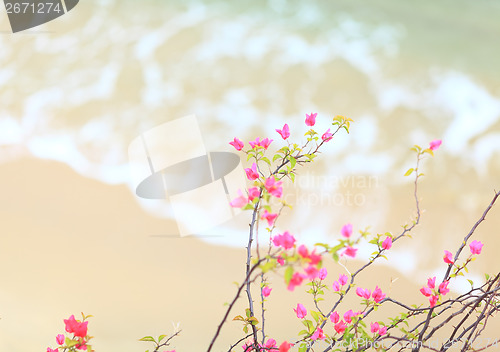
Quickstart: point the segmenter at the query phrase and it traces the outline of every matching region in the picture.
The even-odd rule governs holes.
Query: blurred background
[[[415,143],[426,148],[432,139],[443,139],[442,147],[422,164],[423,177],[419,192],[424,215],[412,238],[397,243],[388,255],[391,266],[384,261],[360,279],[369,287],[377,285],[397,299],[428,303],[418,291],[430,276],[444,275],[443,250],[455,251],[500,186],[500,21],[500,3],[492,0],[475,1],[455,0],[410,2],[379,0],[367,2],[337,1],[160,1],[105,0],[80,2],[70,13],[41,26],[12,35],[6,12],[0,10],[0,195],[0,350],[32,351],[55,347],[55,335],[64,331],[63,319],[80,312],[94,315],[88,327],[97,351],[140,351],[150,347],[138,338],[172,332],[172,321],[184,330],[171,347],[181,351],[205,350],[235,289],[233,282],[243,280],[248,212],[212,230],[210,236],[178,237],[176,221],[155,202],[139,199],[130,180],[127,149],[134,137],[162,123],[196,113],[207,151],[235,151],[228,143],[235,137],[248,141],[262,136],[275,139],[270,150],[277,150],[282,142],[275,129],[289,123],[292,141],[305,141],[305,113],[318,112],[316,130],[324,133],[336,114],[353,118],[350,136],[342,132],[326,146],[317,162],[300,170],[295,183],[287,186],[285,197],[292,206],[277,223],[279,231],[289,230],[301,243],[332,242],[339,238],[342,225],[351,222],[355,231],[367,228],[373,233],[398,232],[415,217],[412,180],[402,174],[416,162],[410,149]],[[293,339],[300,326],[291,307],[308,299],[300,292],[293,294],[284,289],[281,277],[273,277],[267,333],[278,339]],[[471,267],[471,278],[477,285],[484,280],[484,273],[498,273],[499,215],[496,206],[474,236],[485,244],[481,257]],[[230,321],[217,349],[225,352],[242,328]],[[466,290],[470,285],[459,280],[450,285],[453,295]],[[330,282],[346,269],[329,262]],[[361,246],[359,259],[367,258],[374,249]],[[362,262],[351,260],[343,263],[353,272]]]

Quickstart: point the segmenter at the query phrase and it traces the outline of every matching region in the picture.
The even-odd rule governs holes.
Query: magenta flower
[[[352,322],[352,317],[356,316],[356,312],[355,314],[351,309],[345,313],[344,316],[343,315],[345,321],[349,324]]]
[[[267,178],[264,185],[267,191],[272,195],[278,198],[280,198],[282,195],[283,190],[281,184],[282,186],[282,181],[278,181],[278,183],[275,179],[274,176],[269,176],[271,177]]]
[[[64,344],[65,339],[64,335],[60,334],[59,333],[56,337],[56,341],[58,345],[60,345]]]
[[[261,219],[266,219],[268,223],[269,226],[273,226],[274,222],[278,215],[279,214],[269,213],[266,208],[261,216]]]
[[[379,322],[373,322],[375,323],[371,323],[370,328],[371,328],[371,332],[373,333],[377,333],[378,332],[380,327],[378,323]]]
[[[257,166],[254,162],[251,168],[246,168],[245,171],[248,179],[250,180],[254,180],[258,178],[259,176],[257,169]]]
[[[330,141],[333,137],[333,135],[334,134],[330,133],[330,129],[329,129],[322,135],[322,139],[325,143],[326,142]]]
[[[432,290],[428,287],[422,287],[420,290],[420,291],[423,295],[427,297],[431,296],[432,292]]]
[[[369,299],[371,294],[371,291],[367,289],[364,289],[360,287],[357,287],[356,292],[356,294],[360,297],[367,299]]]
[[[318,277],[321,280],[325,280],[327,276],[328,272],[327,274],[327,270],[326,268],[322,268],[319,270]]]
[[[341,230],[341,235],[344,237],[349,238],[351,236],[352,232],[352,224],[348,223],[343,226]]]
[[[295,287],[301,285],[303,281],[306,276],[300,273],[296,272],[295,272],[292,277],[288,285],[287,289],[291,291],[294,291]]]
[[[47,352],[58,352],[58,348],[54,349],[53,349],[49,347],[48,347],[46,351]]]
[[[356,249],[350,246],[347,246],[342,254],[342,255],[346,255],[350,257],[355,258],[356,254],[356,253],[358,249]]]
[[[238,190],[239,196],[234,199],[230,202],[231,207],[237,208],[241,208],[245,206],[248,202],[247,198],[242,194],[241,190]]]
[[[308,278],[311,280],[313,280],[318,277],[319,273],[318,269],[313,265],[309,265],[308,267],[304,269],[306,273]]]
[[[268,297],[270,294],[272,290],[273,289],[267,286],[264,286],[262,289],[262,294],[264,297]]]
[[[307,314],[307,310],[306,309],[302,304],[298,303],[296,308],[292,309],[294,310],[296,314],[299,319],[303,319]]]
[[[432,277],[434,278],[428,278],[427,284],[429,288],[433,289],[434,287],[435,289],[435,285],[436,277]]]
[[[343,286],[346,284],[347,284],[348,280],[348,276],[344,274],[340,274],[339,279],[340,284]]]
[[[378,286],[377,285],[375,289],[372,293],[372,297],[376,303],[378,303],[382,301],[382,300],[386,298],[386,296]]]
[[[281,255],[277,257],[277,261],[282,267],[284,264],[284,259]]]
[[[453,257],[452,253],[446,250],[445,249],[443,259],[445,263],[450,264],[454,264]]]
[[[429,150],[430,148],[433,151],[438,149],[442,143],[442,141],[440,140],[434,140],[430,142]]]
[[[252,142],[249,142],[250,146],[254,149],[257,147],[261,147],[267,150],[267,149],[273,140],[271,139],[266,138],[261,141],[260,142],[260,138],[256,138],[256,140]]]
[[[389,250],[392,246],[392,238],[388,236],[383,242],[382,244],[382,248],[386,250]]]
[[[429,297],[430,307],[433,308],[436,304],[438,300],[439,297],[435,295],[431,295],[433,296]]]
[[[70,333],[74,333],[74,336],[81,337],[85,337],[87,334],[87,328],[88,322],[79,322],[75,320],[74,315],[71,315],[69,319],[65,320],[64,319],[65,326],[65,330]]]
[[[266,341],[265,346],[266,348],[270,349],[277,346],[277,341],[272,338],[271,338]]]
[[[481,252],[483,245],[484,244],[479,241],[474,240],[474,241],[471,242],[469,246],[472,254],[477,254],[478,256]]]
[[[276,133],[277,131],[285,141],[290,135],[290,132],[288,124],[285,124],[281,130],[280,129],[276,129]]]
[[[313,113],[309,114],[306,114],[306,118],[305,122],[307,126],[314,126],[316,121],[315,118],[316,120],[317,113]]]
[[[379,328],[379,335],[382,336],[386,334],[387,332],[387,327],[385,326],[383,326]]]
[[[450,281],[443,281],[439,286],[439,292],[444,295],[445,295],[450,291],[447,286],[448,286],[449,282]]]
[[[337,333],[342,334],[343,334],[347,327],[347,325],[341,319],[341,321],[334,325],[334,328]]]
[[[334,281],[332,286],[334,291],[335,292],[341,291],[340,290],[340,286],[338,281]]]
[[[236,150],[241,151],[241,150],[244,146],[244,143],[242,141],[235,137],[234,140],[234,141],[228,143],[233,146]]]
[[[318,327],[311,337],[311,340],[322,340],[326,338],[322,329]]]
[[[322,256],[315,253],[315,248],[309,255],[310,264],[312,265],[316,265],[321,262]]]
[[[248,197],[250,201],[251,201],[256,198],[260,196],[260,189],[257,187],[252,187],[248,189]]]
[[[330,315],[330,318],[331,322],[335,324],[338,323],[340,318],[338,313],[336,311],[334,312]]]
[[[296,240],[292,235],[290,235],[288,231],[286,231],[282,234],[277,235],[272,238],[272,240],[274,245],[277,246],[287,249],[293,248],[294,244]]]
[[[297,251],[300,256],[304,258],[308,258],[309,254],[307,247],[304,245],[300,245]]]

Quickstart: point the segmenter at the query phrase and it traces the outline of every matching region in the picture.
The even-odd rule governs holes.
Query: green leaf
[[[467,279],[471,286],[472,289],[474,286],[474,284],[472,280],[468,279]]]
[[[414,168],[411,168],[409,169],[408,169],[404,175],[405,176],[409,176],[412,172],[413,174]]]
[[[281,158],[281,155],[277,154],[275,154],[273,158],[273,162],[277,161],[276,160]]]
[[[298,352],[306,352],[307,350],[307,344],[304,343],[300,345]]]
[[[294,173],[290,173],[290,176],[293,183],[295,182],[295,174]]]
[[[244,333],[247,334],[248,332],[248,327],[246,324],[243,328]]]
[[[294,272],[294,270],[292,266],[288,266],[285,272],[284,276],[285,282],[287,285],[289,284]]]
[[[271,164],[270,160],[266,157],[262,157],[261,160],[265,162],[270,166],[271,166]]]
[[[293,169],[295,167],[296,163],[296,159],[292,156],[289,157],[291,168]]]
[[[246,311],[246,317],[249,318],[251,317],[251,312],[249,308],[246,308],[245,313]]]
[[[138,341],[156,342],[154,338],[151,336],[147,336],[142,338]]]
[[[485,273],[485,277],[487,281],[489,280],[490,276],[490,275]]]
[[[319,323],[320,317],[319,313],[315,311],[311,311],[313,310],[310,311],[311,315],[316,322]]]
[[[159,343],[168,335],[160,335],[158,338],[158,343]]]

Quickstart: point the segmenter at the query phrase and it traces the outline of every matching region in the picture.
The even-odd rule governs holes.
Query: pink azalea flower
[[[306,276],[300,273],[296,272],[295,272],[292,277],[288,285],[287,289],[290,291],[294,291],[295,287],[301,285],[305,277]]]
[[[335,292],[339,292],[340,290],[340,286],[338,281],[334,281],[332,286],[334,291]]]
[[[433,151],[438,149],[442,143],[442,141],[440,140],[434,140],[430,142],[429,150],[430,148]]]
[[[319,270],[318,277],[321,280],[325,280],[327,276],[328,272],[327,274],[327,270],[326,268],[322,268]]]
[[[373,322],[375,323],[371,323],[370,328],[371,326],[371,331],[372,333],[376,333],[378,332],[380,327],[378,323],[379,322]]]
[[[356,253],[358,249],[356,249],[350,246],[347,246],[342,255],[346,255],[350,257],[355,258],[356,254]]]
[[[311,337],[312,340],[322,340],[326,338],[322,329],[318,327]]]
[[[294,310],[296,314],[299,319],[303,319],[307,315],[307,311],[305,307],[302,304],[298,303],[296,308],[292,309]]]
[[[389,250],[392,246],[392,238],[388,236],[383,242],[382,244],[382,248],[386,250]]]
[[[244,143],[242,141],[235,137],[234,140],[234,141],[228,143],[231,145],[237,150],[239,151],[244,147]]]
[[[340,284],[343,286],[347,284],[348,280],[348,276],[344,274],[340,274],[339,279]]]
[[[277,131],[285,141],[290,135],[290,132],[288,124],[285,124],[281,130],[280,129],[276,129],[276,133]]]
[[[56,337],[56,341],[58,345],[60,345],[64,344],[65,339],[64,335],[60,334],[59,333]]]
[[[264,185],[267,191],[272,195],[278,198],[282,197],[282,192],[283,190],[281,186],[282,185],[282,181],[278,181],[278,183],[275,179],[274,176],[269,176],[271,177],[267,178]]]
[[[268,223],[269,226],[273,226],[274,222],[278,215],[279,214],[269,213],[266,208],[261,216],[261,219],[266,219]]]
[[[318,277],[319,273],[318,269],[314,266],[313,265],[309,265],[306,269],[304,269],[307,275],[307,277],[311,280],[313,280]]]
[[[481,252],[483,245],[484,244],[479,241],[474,240],[474,241],[471,242],[469,246],[472,254],[477,254],[478,256]]]
[[[289,350],[293,345],[294,344],[289,343],[286,341],[285,341],[280,345],[279,350],[279,352],[288,352]]]
[[[344,316],[343,315],[345,321],[349,324],[352,322],[352,317],[356,316],[356,315],[351,309],[345,313]]]
[[[448,264],[452,264],[454,263],[453,258],[453,257],[452,253],[446,250],[444,252],[444,256],[443,258],[444,262]]]
[[[382,336],[386,334],[387,332],[387,327],[385,326],[383,326],[379,328],[379,335]]]
[[[433,295],[429,297],[430,306],[431,308],[435,306],[438,300],[438,296],[434,295]]]
[[[234,199],[230,202],[230,205],[231,207],[240,208],[244,207],[248,202],[247,198],[242,194],[241,190],[238,190],[239,196]]]
[[[272,238],[272,240],[274,245],[286,249],[292,249],[296,240],[292,235],[290,235],[288,231],[286,231],[282,234],[277,235]]]
[[[434,278],[428,278],[427,284],[429,288],[433,289],[434,287],[435,289],[435,285],[436,277],[432,277]]]
[[[270,338],[270,340],[269,338],[265,344],[265,347],[270,349],[277,346],[277,341],[272,338]]]
[[[378,303],[382,301],[382,300],[386,298],[386,296],[378,286],[376,286],[376,287],[372,294],[372,297],[376,303]]]
[[[304,258],[308,258],[309,254],[307,247],[304,245],[300,245],[297,252],[298,252],[299,255]]]
[[[347,325],[341,319],[341,321],[334,325],[335,331],[340,334],[343,334],[347,327]]]
[[[352,224],[348,223],[343,226],[341,230],[341,235],[347,238],[349,238],[351,236],[352,232]]]
[[[423,295],[427,297],[431,296],[432,292],[432,290],[428,287],[422,287],[420,290],[420,291]]]
[[[330,133],[330,129],[329,129],[322,135],[322,139],[325,143],[326,142],[330,141],[333,137],[333,135],[334,134]]]
[[[448,286],[449,282],[450,281],[443,281],[439,286],[439,292],[444,295],[445,295],[450,291],[447,286]]]
[[[314,126],[316,121],[315,118],[316,120],[317,113],[313,113],[309,114],[306,114],[306,118],[305,122],[307,126]]]
[[[256,198],[260,196],[260,189],[257,187],[252,187],[248,189],[248,197],[250,201],[251,201]]]
[[[248,179],[250,180],[254,180],[258,178],[259,178],[259,174],[258,174],[256,162],[255,164],[254,162],[251,168],[246,168],[245,171]]]
[[[339,315],[336,311],[334,312],[330,315],[330,318],[331,322],[335,324],[338,323],[340,319]]]

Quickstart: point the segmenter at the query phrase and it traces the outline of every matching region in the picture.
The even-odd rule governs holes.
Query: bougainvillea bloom
[[[71,315],[69,319],[65,320],[64,319],[65,326],[65,330],[70,333],[73,333],[75,336],[80,337],[85,337],[87,334],[87,328],[88,322],[79,322],[75,320],[74,315]]]
[[[338,281],[334,281],[332,286],[334,291],[335,292],[341,291],[340,290],[340,285]]]
[[[292,235],[290,235],[288,231],[286,231],[282,234],[277,235],[272,238],[272,240],[274,245],[286,249],[292,249],[296,240]]]
[[[327,276],[327,270],[326,268],[322,268],[319,270],[318,277],[321,280],[325,280]]]
[[[265,297],[269,297],[270,294],[272,290],[273,289],[267,286],[264,286],[262,289],[262,295]]]
[[[289,343],[286,341],[285,341],[280,345],[279,350],[279,352],[288,352],[289,350],[293,345],[294,344]]]
[[[306,276],[300,273],[296,272],[292,275],[292,277],[287,288],[288,290],[292,291],[294,290],[296,286],[300,286],[302,283],[305,277]]]
[[[449,282],[450,281],[443,281],[439,286],[439,292],[444,295],[445,295],[450,291],[447,286],[448,286]]]
[[[342,334],[343,334],[347,327],[347,325],[341,319],[341,321],[334,325],[334,328],[337,333]]]
[[[280,129],[276,129],[276,133],[277,131],[285,141],[290,135],[290,132],[288,124],[285,124],[281,130]]]
[[[443,259],[445,263],[450,264],[454,264],[453,257],[452,253],[446,250],[445,249]]]
[[[321,255],[316,254],[314,249],[309,255],[310,264],[312,265],[316,265],[321,262],[322,258]]]
[[[265,209],[262,215],[261,214],[261,219],[266,219],[268,223],[269,226],[273,226],[274,222],[278,215],[279,214],[270,213],[266,210]]]
[[[431,308],[435,306],[438,300],[438,296],[434,295],[433,295],[429,297],[430,306]]]
[[[351,236],[352,232],[352,224],[348,223],[343,226],[341,230],[341,235],[346,238],[349,238]]]
[[[284,259],[281,255],[277,257],[277,261],[280,265],[284,265]]]
[[[51,349],[53,348],[48,347],[46,351],[47,352],[58,352],[58,351],[57,347],[56,349]]]
[[[249,143],[252,148],[255,149],[255,147],[263,147],[261,148],[267,149],[273,140],[271,139],[266,138],[261,141],[260,142],[260,138],[256,138],[256,140],[252,142],[253,141],[249,142]]]
[[[242,194],[241,190],[238,190],[239,196],[231,201],[230,203],[231,207],[240,208],[244,207],[248,202],[247,198]]]
[[[250,201],[251,201],[256,198],[260,196],[260,189],[257,187],[252,187],[248,189],[248,197]]]
[[[383,241],[382,246],[383,249],[388,250],[392,247],[392,238],[390,237],[385,237],[387,238]]]
[[[256,163],[252,163],[254,164],[250,167],[252,168],[246,168],[245,171],[248,179],[252,181],[253,180],[257,179],[259,176],[257,169],[257,167]]]
[[[387,332],[387,327],[385,326],[383,326],[379,328],[379,335],[382,336],[386,334]]]
[[[309,256],[309,252],[306,246],[304,245],[300,245],[297,251],[300,256],[304,258],[308,258]]]
[[[435,285],[436,277],[432,277],[434,278],[428,278],[427,284],[429,288],[433,289],[434,287],[435,289]]]
[[[357,287],[356,292],[356,294],[360,297],[367,299],[369,299],[371,294],[371,291],[367,289],[364,289],[360,287]]]
[[[442,141],[440,140],[433,140],[432,142],[431,140],[430,144],[429,149],[433,150],[433,151],[438,149],[442,143]]]
[[[432,292],[432,290],[428,287],[422,287],[420,290],[420,291],[423,295],[427,297],[431,296]]]
[[[271,348],[276,347],[277,343],[273,338],[271,338],[266,341],[265,346],[267,348]]]
[[[378,303],[382,301],[382,300],[386,298],[386,296],[378,286],[377,285],[375,289],[372,293],[372,297],[376,303]]]
[[[326,338],[322,329],[318,327],[311,337],[312,340],[322,340]]]
[[[373,322],[375,323],[371,323],[370,328],[371,332],[374,333],[378,332],[380,327],[378,323],[379,322]]]
[[[474,240],[474,241],[471,242],[469,246],[472,254],[480,254],[483,246],[483,245],[484,244],[479,241]]]
[[[307,310],[306,309],[302,304],[298,303],[296,308],[292,309],[294,310],[296,314],[299,319],[303,319],[307,314]]]
[[[305,123],[307,126],[313,126],[315,125],[317,113],[313,113],[309,114],[306,114],[306,118]]]
[[[339,322],[340,317],[339,315],[336,311],[334,312],[330,315],[330,318],[331,322],[335,324]]]
[[[244,143],[240,140],[238,138],[234,138],[234,141],[228,143],[231,145],[237,150],[239,151],[244,147]]]
[[[318,277],[319,273],[319,270],[313,265],[309,265],[308,267],[304,269],[307,276],[310,280],[313,280]]]
[[[329,129],[322,135],[322,139],[325,143],[326,142],[330,141],[333,137],[332,133],[330,133],[330,129]]]
[[[56,341],[58,345],[60,345],[64,344],[65,339],[64,335],[60,334],[59,333],[56,337]]]
[[[342,255],[346,255],[350,257],[355,258],[356,254],[356,253],[358,249],[356,249],[350,246],[347,246],[342,254]]]
[[[343,286],[346,284],[347,284],[348,280],[348,276],[344,274],[340,274],[339,279],[340,284]]]
[[[281,186],[282,185],[282,181],[278,181],[278,183],[275,179],[274,176],[272,176],[265,180],[265,187],[268,192],[269,193],[274,196],[278,198],[280,198],[282,195],[283,190]]]
[[[356,316],[356,312],[355,314],[351,309],[345,313],[344,312],[344,316],[343,316],[345,321],[349,324],[352,322],[352,317]]]

